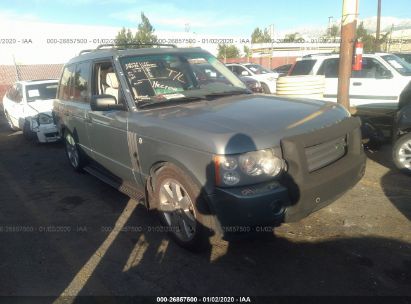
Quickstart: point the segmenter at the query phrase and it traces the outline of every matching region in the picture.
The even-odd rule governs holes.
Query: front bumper
[[[223,233],[256,231],[255,228],[273,227],[285,222],[297,221],[307,216],[311,213],[326,206],[334,201],[357,183],[364,175],[366,158],[361,144],[360,123],[357,118],[350,118],[334,126],[291,138],[283,139],[282,144],[283,153],[288,165],[288,171],[281,180],[246,187],[223,189],[219,188],[212,194],[207,197],[217,217]],[[347,135],[348,147],[344,157],[323,168],[310,173],[308,171],[304,152],[304,148],[331,139],[337,138],[342,135]]]
[[[55,124],[41,124],[33,128],[33,132],[36,134],[38,141],[42,143],[53,142],[60,140],[60,136],[57,128]]]

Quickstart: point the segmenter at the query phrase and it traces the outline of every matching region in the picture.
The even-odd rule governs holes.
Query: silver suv
[[[251,93],[239,79],[211,54],[199,48],[177,48],[158,44],[157,47],[130,49],[126,47],[102,46],[73,58],[65,65],[58,88],[58,97],[54,104],[54,111],[58,127],[65,141],[66,154],[71,165],[76,171],[85,170],[141,202],[148,208],[157,211],[163,224],[168,227],[171,235],[181,246],[198,250],[208,243],[210,235],[215,234],[228,238],[234,235],[259,231],[290,221],[296,221],[329,204],[357,183],[364,173],[365,159],[361,143],[360,122],[339,105],[321,101],[293,100]],[[205,65],[220,76],[204,80],[195,76],[196,65]]]

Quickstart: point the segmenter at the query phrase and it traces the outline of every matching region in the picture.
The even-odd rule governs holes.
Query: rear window
[[[303,75],[307,75],[311,74],[312,69],[314,66],[316,62],[316,60],[300,60],[302,61],[297,61],[295,65],[290,74],[292,76]]]

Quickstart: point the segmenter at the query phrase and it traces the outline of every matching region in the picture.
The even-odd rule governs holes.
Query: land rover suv
[[[255,232],[287,222],[301,219],[332,202],[357,183],[364,174],[365,158],[361,143],[360,122],[339,105],[322,101],[285,99],[261,94],[252,94],[233,73],[211,54],[199,48],[177,48],[161,44],[154,47],[132,48],[106,45],[90,51],[83,52],[65,65],[58,88],[58,97],[53,105],[56,122],[65,142],[65,149],[70,164],[76,171],[85,170],[156,211],[173,238],[182,246],[192,249],[202,248],[212,234],[228,238],[234,235]],[[195,76],[197,64],[206,65],[221,76],[205,82]]]

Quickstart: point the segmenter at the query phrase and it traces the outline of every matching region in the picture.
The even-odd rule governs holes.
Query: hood
[[[32,110],[36,112],[36,114],[41,113],[49,114],[52,112],[53,108],[53,103],[54,99],[48,99],[46,100],[37,100],[30,102],[27,103],[28,107],[30,107]]]
[[[242,95],[210,101],[201,101],[165,108],[135,113],[136,117],[130,119],[129,128],[136,128],[139,134],[186,146],[203,151],[219,154],[232,154],[279,146],[282,138],[304,133],[329,126],[341,121],[349,116],[348,112],[338,104],[321,101],[301,100],[273,97],[265,95]]]

